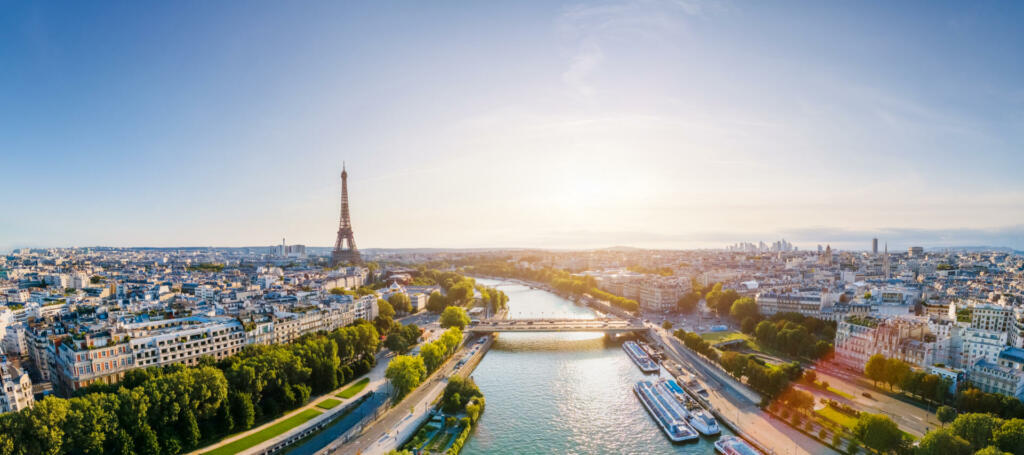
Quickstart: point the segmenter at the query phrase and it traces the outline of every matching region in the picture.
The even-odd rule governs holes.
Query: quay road
[[[704,383],[709,395],[708,400],[722,416],[734,423],[747,435],[771,450],[777,455],[839,455],[834,450],[803,434],[784,423],[772,418],[758,407],[760,396],[719,369],[685,348],[672,334],[658,326],[650,323],[650,335],[655,344],[659,346],[666,355]]]
[[[618,333],[640,331],[647,330],[642,323],[610,318],[594,319],[565,318],[557,319],[524,319],[486,320],[466,328],[467,333],[510,332],[593,332]]]
[[[356,438],[345,444],[320,451],[317,455],[326,454],[384,454],[398,447],[418,427],[414,423],[420,422],[431,410],[435,401],[441,396],[450,376],[454,374],[465,376],[471,371],[493,343],[494,337],[489,335],[487,342],[481,345],[476,343],[474,337],[467,337],[468,341],[458,350],[436,371],[425,381],[389,410],[379,419],[371,424]],[[480,347],[466,364],[456,368],[457,362],[476,347]]]

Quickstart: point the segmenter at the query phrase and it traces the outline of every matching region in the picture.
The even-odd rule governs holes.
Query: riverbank
[[[399,447],[402,443],[411,436],[428,415],[434,403],[440,398],[449,377],[453,375],[467,376],[476,366],[493,344],[494,336],[488,336],[488,341],[480,345],[470,341],[473,337],[467,336],[459,349],[440,367],[400,402],[381,413],[357,425],[358,430],[347,434],[315,453],[319,455],[329,455],[354,453],[369,454],[384,454]],[[480,346],[463,365],[458,364],[471,351]]]
[[[491,280],[509,282],[545,291],[575,303],[580,303],[596,311],[606,314],[611,314],[624,319],[633,319],[639,317],[620,308],[614,307],[609,303],[592,297],[584,296],[575,296],[570,293],[566,293],[558,290],[545,283],[530,281],[514,278],[493,277],[491,276],[478,274],[473,277]]]
[[[641,372],[622,349],[622,341],[596,333],[502,333],[473,374],[473,379],[486,398],[486,408],[462,450],[462,455],[508,455],[554,453],[642,453],[646,455],[706,455],[714,452],[714,437],[705,437],[679,444],[670,441],[633,391],[633,386],[639,381],[657,377]],[[563,318],[595,318],[594,308],[572,302],[533,284],[503,280],[496,282],[484,278],[486,285],[499,288],[509,295],[509,318],[516,319],[544,317]],[[724,435],[734,434],[727,428],[723,428]]]
[[[725,425],[742,435],[744,439],[755,443],[767,454],[781,454],[816,455],[820,454],[837,455],[836,451],[783,422],[779,421],[760,408],[760,395],[740,383],[726,373],[716,364],[709,362],[687,348],[669,332],[653,325],[651,335],[655,344],[675,363],[678,370],[671,373],[678,374],[683,371],[693,374],[706,386],[708,396],[705,403]]]

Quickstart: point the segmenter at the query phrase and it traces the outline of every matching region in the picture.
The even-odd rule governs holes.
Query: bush
[[[468,437],[472,427],[472,425],[469,419],[464,417],[459,421],[464,427],[453,444],[446,453],[449,455],[456,455],[460,452]]]

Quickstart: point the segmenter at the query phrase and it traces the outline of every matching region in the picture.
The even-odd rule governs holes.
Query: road
[[[761,397],[717,368],[711,366],[684,347],[679,340],[658,326],[651,324],[651,332],[656,341],[670,358],[693,374],[706,385],[709,395],[708,400],[717,411],[742,429],[746,434],[778,455],[817,455],[821,454],[838,455],[834,450],[803,434],[784,423],[772,418],[758,406]]]
[[[433,403],[442,393],[448,381],[448,377],[457,372],[463,373],[454,367],[459,360],[475,347],[481,347],[474,356],[474,360],[485,354],[489,345],[479,345],[472,341],[465,344],[422,384],[411,392],[398,404],[385,413],[385,415],[372,424],[358,437],[340,447],[338,453],[352,454],[359,453],[386,453],[395,448],[401,443],[409,425],[431,409]],[[465,369],[476,364],[472,361],[460,368]]]
[[[810,364],[805,362],[802,367],[815,369],[819,380],[826,381],[834,388],[853,397],[847,398],[841,395],[815,388],[798,385],[796,386],[815,395],[816,401],[822,398],[831,399],[849,405],[857,410],[886,415],[899,425],[903,430],[919,438],[930,430],[940,425],[934,413],[920,406],[905,402],[886,395],[873,388],[868,380],[862,376],[848,370],[822,363]],[[645,314],[643,317],[658,325],[665,320],[672,322],[675,328],[682,328],[688,331],[707,332],[708,326],[717,324],[724,325],[735,331],[739,329],[726,318],[700,317],[696,314],[682,315]],[[762,358],[773,358],[768,355],[758,354]],[[868,393],[872,398],[863,397],[863,393]],[[786,359],[776,359],[780,361],[791,361]]]
[[[827,364],[817,364],[814,368],[819,381],[826,381],[832,387],[853,397],[851,399],[818,389],[804,388],[815,395],[816,399],[824,397],[852,406],[856,410],[887,415],[905,431],[919,438],[923,436],[927,431],[941,425],[934,413],[916,405],[893,398],[874,389],[866,379],[859,375]],[[871,397],[864,397],[862,393],[868,393]]]

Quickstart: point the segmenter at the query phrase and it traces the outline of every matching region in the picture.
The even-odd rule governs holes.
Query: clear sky
[[[900,249],[909,244],[1024,246],[1024,8],[1021,2],[690,2],[294,2],[226,1],[28,2],[0,0],[0,251],[23,246],[79,246],[270,245],[281,241],[329,247],[337,230],[341,164],[347,162],[356,242],[361,247],[698,247],[784,237],[798,244],[868,248],[874,235]]]

